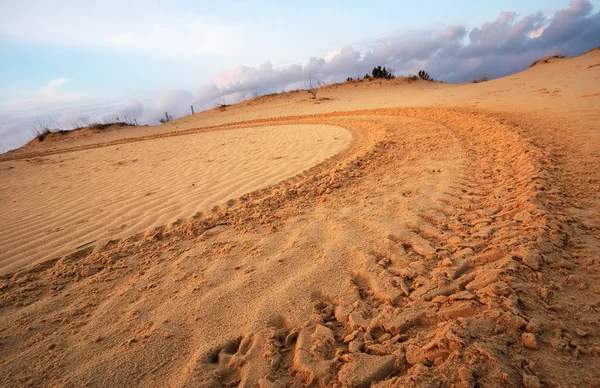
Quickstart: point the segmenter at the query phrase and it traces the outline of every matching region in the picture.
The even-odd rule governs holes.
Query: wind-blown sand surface
[[[205,200],[176,187],[163,193],[165,200],[195,203],[163,214],[164,221],[182,221],[111,240],[92,243],[61,257],[26,267],[27,256],[14,261],[14,267],[1,277],[0,368],[3,385],[125,386],[370,386],[597,386],[600,382],[600,127],[600,49],[578,58],[549,60],[519,74],[479,84],[449,85],[421,81],[357,82],[324,87],[313,101],[305,92],[266,96],[220,110],[216,109],[153,128],[124,129],[87,137],[70,136],[63,141],[34,144],[0,157],[1,173],[17,162],[28,170],[22,182],[48,179],[44,167],[60,170],[48,163],[37,166],[26,161],[60,158],[68,168],[71,157],[90,169],[73,182],[94,178],[93,160],[132,160],[118,156],[122,148],[135,145],[140,155],[122,189],[132,194],[153,183],[136,176],[160,161],[159,149],[178,149],[180,164],[198,156],[188,140],[211,134],[218,139],[266,127],[272,134],[285,128],[323,128],[322,138],[338,148],[310,161],[316,166],[279,182],[308,166],[302,165],[276,177],[255,179],[239,190],[213,197],[221,205],[190,218]],[[3,226],[3,233],[34,237],[17,222]],[[3,200],[3,213],[25,214],[27,210]],[[145,228],[146,216],[137,209],[126,217],[138,214],[134,229]],[[279,159],[255,162],[268,170]],[[189,185],[186,177],[172,176],[175,184]],[[312,154],[315,142],[296,147]],[[47,195],[36,206],[50,209]],[[273,151],[269,155],[291,159],[289,154]],[[97,210],[104,204],[97,200],[87,205]],[[176,167],[164,166],[177,175]]]
[[[59,257],[90,241],[101,244],[112,239],[125,237],[144,230],[194,216],[199,211],[207,212],[215,205],[253,190],[273,184],[297,174],[345,148],[351,140],[351,134],[342,128],[322,125],[290,126],[247,128],[231,131],[207,132],[175,137],[161,137],[143,142],[135,142],[13,161],[0,170],[1,187],[0,196],[3,203],[9,204],[0,216],[0,273],[12,272],[41,260]]]

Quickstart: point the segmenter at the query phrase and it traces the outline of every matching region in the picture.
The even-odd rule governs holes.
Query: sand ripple
[[[0,189],[0,273],[10,272],[42,260],[60,256],[85,243],[124,237],[150,228],[193,216],[197,211],[208,211],[215,205],[253,190],[268,186],[298,173],[324,160],[345,148],[351,140],[351,133],[342,128],[326,125],[286,125],[201,133],[187,136],[170,137],[30,159],[5,162],[0,165],[0,176],[3,183]]]

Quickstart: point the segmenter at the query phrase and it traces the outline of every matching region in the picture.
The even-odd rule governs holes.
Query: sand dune
[[[182,201],[165,218],[164,225],[118,239],[93,243],[69,254],[1,276],[0,369],[4,385],[279,387],[296,386],[465,386],[596,386],[600,380],[598,257],[600,253],[600,89],[600,50],[578,58],[549,61],[510,77],[478,84],[450,85],[403,81],[354,83],[324,87],[317,102],[299,93],[266,97],[185,118],[165,126],[102,134],[102,140],[27,147],[5,156],[0,166],[18,163],[29,168],[24,183],[42,179],[39,168],[53,168],[51,164],[29,165],[36,158],[80,161],[81,175],[72,182],[92,178],[90,167],[104,167],[103,175],[132,177],[121,188],[124,199],[158,209],[151,199],[137,199],[153,182],[138,177],[165,164],[159,181],[165,198]],[[188,140],[211,136],[217,139],[262,130],[271,135],[286,133],[278,150],[259,149],[269,158],[255,161],[260,178],[249,178],[245,195],[234,194],[229,183],[210,203],[223,199],[219,206],[195,217],[183,217],[189,197],[187,176],[193,168],[178,169],[161,158],[168,154],[184,167],[200,154],[199,144]],[[270,182],[261,174],[284,157],[281,168],[288,167],[290,152],[316,148],[320,142],[298,142],[296,149],[286,144],[300,129],[321,128],[324,147],[321,156]],[[137,213],[136,231],[150,218],[140,207],[125,213],[128,221]],[[116,147],[138,149],[120,157]],[[4,226],[3,234],[16,235],[16,227]],[[103,165],[138,158],[125,166]],[[17,205],[11,205],[11,213],[26,212]],[[222,167],[219,178],[230,169]]]
[[[286,126],[250,128],[233,131],[210,132],[178,137],[156,138],[144,142],[124,143],[106,148],[93,149],[5,162],[0,172],[0,178],[3,183],[0,194],[3,203],[10,204],[0,215],[0,273],[11,272],[45,259],[52,259],[68,253],[89,242],[102,243],[108,240],[123,237],[192,216],[198,212],[208,212],[214,206],[252,190],[268,186],[298,173],[327,158],[346,147],[351,139],[349,132],[341,128],[321,125],[301,126]]]

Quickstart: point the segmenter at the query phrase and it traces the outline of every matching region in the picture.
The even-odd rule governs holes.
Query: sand
[[[17,179],[25,197],[50,214],[49,195],[37,197],[31,182],[60,182],[59,173],[80,173],[70,184],[93,178],[93,167],[101,167],[104,183],[117,176],[129,176],[120,193],[132,204],[146,204],[136,193],[155,191],[163,203],[180,203],[154,220],[135,205],[125,217],[129,230],[113,237],[103,224],[114,220],[94,221],[98,213],[87,216],[97,227],[98,241],[59,257],[14,259],[12,254],[2,261],[12,265],[1,278],[0,333],[2,384],[9,385],[124,386],[371,386],[383,387],[404,386],[597,386],[600,382],[599,297],[600,217],[600,50],[576,58],[548,60],[514,76],[478,84],[452,85],[406,80],[355,82],[321,88],[315,101],[305,92],[266,96],[223,109],[211,110],[158,127],[121,130],[32,145],[0,157],[0,172],[17,163],[25,169]],[[229,185],[205,203],[188,192],[190,168],[179,171],[175,165],[202,164],[191,140],[211,135],[215,140],[263,129],[271,135],[259,149],[270,156],[254,162],[259,172],[238,192]],[[281,169],[287,169],[291,153],[313,153],[316,141],[289,146],[283,136],[278,150],[265,150],[271,136],[288,128],[321,128],[321,134],[312,138],[329,142],[319,157],[306,156],[305,164],[268,178],[282,156]],[[4,233],[31,238],[15,218],[13,226],[2,223]],[[140,175],[164,163],[157,183]],[[5,207],[15,214],[37,214],[18,203]],[[240,154],[235,145],[228,166],[253,157]],[[177,150],[173,164],[161,161],[161,151]],[[101,194],[85,204],[98,212],[103,206]],[[63,181],[63,195],[76,196]],[[72,203],[53,214],[69,213]],[[42,169],[56,171],[52,180]],[[48,162],[60,158],[63,168]],[[62,225],[49,222],[41,230]],[[118,154],[132,146],[136,152]],[[93,230],[83,240],[96,238]]]
[[[291,125],[274,127],[247,128],[234,131],[207,132],[174,137],[161,137],[143,142],[135,142],[13,161],[0,170],[0,178],[3,183],[0,194],[3,203],[10,204],[0,216],[0,274],[14,271],[37,262],[62,256],[87,243],[102,244],[111,239],[122,238],[152,228],[194,216],[198,212],[208,212],[214,206],[253,190],[271,185],[295,175],[345,148],[351,140],[351,133],[339,127],[316,125],[306,126]]]

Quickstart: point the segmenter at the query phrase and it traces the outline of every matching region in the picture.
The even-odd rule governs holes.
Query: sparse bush
[[[566,56],[562,50],[557,50],[553,56],[553,58],[566,58]]]
[[[479,83],[488,81],[491,79],[487,76],[483,76],[473,80],[472,83]]]
[[[374,67],[371,73],[372,77],[375,78],[391,79],[396,78],[394,74],[395,70],[391,69],[386,69],[386,67],[378,66]]]
[[[106,116],[100,121],[95,122],[91,122],[86,119],[80,119],[80,123],[81,122],[85,124],[80,127],[74,129],[89,128],[95,130],[103,130],[109,127],[114,125],[125,126],[138,126],[140,125],[136,118],[132,115],[126,114],[121,117],[117,116]]]
[[[38,120],[38,123],[33,132],[35,138],[37,138],[40,142],[45,140],[47,136],[52,133],[57,133],[64,135],[73,130],[78,130],[86,128],[94,130],[103,130],[113,125],[126,126],[139,126],[140,124],[135,116],[127,114],[121,117],[118,116],[114,117],[106,116],[101,120],[92,120],[87,117],[83,117],[71,122],[71,126],[63,126],[58,123],[54,123],[51,121],[44,123]]]
[[[418,73],[419,78],[423,80],[429,81],[433,81],[433,80],[428,73],[424,70],[420,70]]]
[[[39,142],[40,142],[44,141],[47,135],[54,132],[49,128],[42,128],[40,129],[36,129],[34,132],[35,137],[37,138]]]
[[[217,107],[221,110],[219,111],[224,111],[226,108],[230,106],[230,104],[226,104],[224,100],[220,103],[217,103],[216,106]],[[275,93],[271,95],[275,95],[277,93]],[[172,121],[172,118],[171,119]]]
[[[317,91],[318,88],[324,85],[323,81],[316,80],[312,75],[310,71],[309,70],[307,77],[305,81],[305,90],[312,95],[312,99],[316,99]]]
[[[351,77],[347,77],[346,82],[354,81],[353,80],[353,78]]]
[[[559,59],[566,58],[566,57],[567,56],[562,53],[558,52],[554,54],[554,55],[537,60],[530,65],[530,67],[532,67],[538,64],[543,63],[549,63],[549,60],[555,58]]]
[[[158,121],[159,121],[159,123],[163,124],[173,120],[173,117],[166,112],[165,113],[165,117],[161,117]]]
[[[58,123],[54,123],[50,121],[43,123],[38,119],[37,125],[34,129],[33,133],[35,138],[40,142],[44,141],[49,134],[65,130],[61,127],[60,127]]]
[[[132,115],[128,114],[124,114],[120,123],[129,126],[138,126],[140,125],[137,119],[137,118]],[[117,116],[117,122],[119,118]]]

